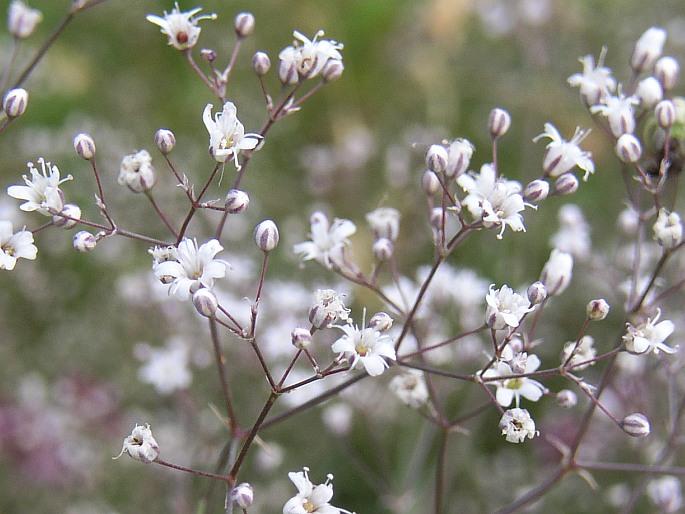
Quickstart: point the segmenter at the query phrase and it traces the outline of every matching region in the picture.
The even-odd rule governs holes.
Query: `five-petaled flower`
[[[525,314],[533,310],[528,300],[514,291],[506,285],[497,290],[494,289],[494,284],[491,284],[485,298],[487,303],[486,312],[486,322],[493,330],[499,330],[509,327],[512,329],[516,328]]]
[[[551,140],[547,145],[545,155],[543,161],[543,169],[546,175],[555,178],[560,176],[568,172],[576,166],[586,172],[582,180],[587,180],[589,174],[594,173],[595,169],[591,156],[591,152],[581,149],[579,145],[587,136],[591,130],[584,131],[577,126],[574,135],[570,141],[563,139],[557,129],[550,123],[544,123],[545,132],[544,132],[533,139],[534,143],[545,136]]]
[[[356,232],[356,227],[353,222],[349,220],[336,218],[331,226],[327,217],[323,212],[317,211],[312,214],[310,219],[311,225],[311,231],[309,235],[311,240],[294,245],[293,252],[300,255],[303,261],[314,259],[327,269],[343,268],[346,262],[346,251],[351,244],[348,237]]]
[[[362,329],[348,325],[335,325],[346,334],[334,342],[331,348],[333,352],[342,354],[350,363],[350,369],[354,369],[362,365],[370,376],[379,376],[389,366],[385,359],[396,360],[396,354],[390,337],[382,334],[373,328],[369,327]]]
[[[515,408],[506,411],[499,422],[499,427],[502,431],[502,435],[505,435],[508,442],[515,443],[519,443],[524,442],[527,437],[531,439],[540,433],[536,429],[535,423],[529,413],[526,409]]]
[[[185,50],[194,47],[198,40],[201,28],[197,26],[198,21],[205,19],[216,19],[216,14],[195,16],[202,8],[199,7],[186,12],[181,12],[177,2],[169,15],[165,10],[163,17],[150,14],[146,17],[148,21],[161,27],[161,32],[169,37],[168,44],[173,46],[179,50]]]
[[[11,221],[0,221],[0,269],[13,270],[19,258],[34,260],[37,254],[37,249],[33,242],[33,235],[30,231],[24,230],[14,233]]]
[[[257,148],[263,138],[260,134],[251,133],[245,134],[244,127],[237,117],[237,109],[231,101],[225,103],[221,112],[215,114],[212,120],[212,104],[207,104],[203,113],[203,120],[210,137],[209,150],[213,158],[218,162],[224,162],[232,158],[237,169],[241,169],[238,159],[240,152]]]
[[[663,352],[669,354],[675,353],[677,349],[664,344],[665,339],[673,333],[675,326],[673,322],[669,320],[665,320],[657,323],[662,311],[658,310],[655,318],[648,318],[647,321],[637,326],[630,324],[627,325],[627,332],[623,337],[624,343],[628,351],[632,353],[641,354],[651,351],[655,353]]]
[[[538,401],[542,396],[546,389],[541,383],[525,376],[513,376],[510,365],[501,360],[497,360],[491,367],[481,374],[486,383],[496,385],[496,398],[498,403],[504,407],[508,407],[514,399],[517,408],[519,405],[521,396],[531,401]],[[540,359],[535,355],[528,355],[525,361],[525,365],[524,374],[528,374],[537,370],[540,365]],[[501,380],[491,380],[495,377],[511,377]]]
[[[311,41],[298,31],[294,31],[294,44],[282,50],[279,55],[279,69],[296,71],[297,75],[282,71],[281,78],[286,78],[286,83],[297,83],[298,77],[302,79],[313,78],[321,73],[329,59],[343,60],[340,52],[343,48],[343,44],[330,40],[319,39],[324,35],[324,30],[319,30]]]
[[[72,179],[71,174],[61,180],[59,169],[42,158],[37,159],[41,167],[41,173],[31,162],[27,163],[31,176],[30,180],[25,174],[23,178],[27,185],[12,185],[6,190],[9,196],[25,201],[19,208],[24,211],[36,211],[46,216],[52,216],[61,212],[64,207],[64,195],[59,186],[64,182]]]
[[[570,85],[574,87],[579,87],[580,93],[587,106],[592,106],[598,104],[604,96],[607,96],[614,92],[616,87],[616,81],[612,76],[611,69],[604,66],[604,59],[607,49],[603,47],[595,67],[593,55],[584,56],[579,59],[583,66],[583,73],[577,73],[570,76],[567,80]]]
[[[295,485],[299,493],[287,501],[283,508],[283,514],[309,514],[313,513],[322,514],[340,514],[341,510],[333,506],[329,503],[333,496],[333,487],[331,483],[333,476],[329,474],[325,483],[314,486],[308,476],[309,468],[304,467],[302,472],[290,472],[288,475],[290,479]]]

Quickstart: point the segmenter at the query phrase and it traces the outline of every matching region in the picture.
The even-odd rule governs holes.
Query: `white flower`
[[[389,366],[385,359],[395,360],[396,356],[391,338],[372,328],[359,329],[358,327],[335,325],[346,334],[332,344],[332,351],[343,355],[350,363],[350,370],[363,366],[370,376],[379,376]]]
[[[8,15],[8,30],[13,37],[19,39],[24,39],[30,36],[34,31],[36,25],[42,21],[42,13],[38,10],[29,8],[21,1],[17,0],[13,0],[9,6]]]
[[[305,467],[303,472],[291,472],[287,474],[298,490],[298,494],[288,500],[283,509],[283,514],[340,514],[340,509],[332,506],[329,503],[333,496],[333,488],[331,482],[333,476],[329,474],[325,483],[314,486],[309,479],[308,474],[309,468]]]
[[[542,384],[528,377],[517,377],[493,381],[489,380],[485,383],[496,385],[496,398],[498,403],[504,407],[508,407],[515,399],[515,406],[519,406],[521,396],[531,401],[538,401],[542,396],[546,389]],[[498,360],[488,369],[482,375],[482,379],[489,379],[504,376],[512,376],[511,366],[504,361]],[[527,374],[536,371],[540,365],[540,359],[535,355],[529,355],[525,361],[525,368],[524,373]]]
[[[350,313],[350,309],[346,308],[340,295],[333,289],[318,289],[314,294],[311,306],[309,312],[309,320],[316,329],[328,328],[337,321],[347,321]]]
[[[198,21],[205,19],[216,19],[216,14],[194,17],[202,8],[199,7],[186,12],[181,12],[177,2],[169,15],[165,10],[163,18],[152,14],[146,16],[148,21],[161,27],[161,32],[169,37],[168,44],[173,46],[179,50],[185,50],[193,47],[197,42],[201,29],[197,25]]]
[[[394,377],[391,381],[389,385],[390,390],[405,404],[410,407],[417,409],[424,405],[429,400],[429,395],[423,372],[419,370],[409,369],[407,371]]]
[[[294,245],[293,250],[296,254],[300,255],[303,261],[314,259],[328,269],[341,268],[345,266],[345,251],[351,244],[348,237],[356,232],[356,226],[349,220],[336,218],[331,226],[327,217],[324,213],[317,211],[311,215],[311,231],[309,235],[311,240]]]
[[[603,48],[598,59],[597,66],[594,65],[594,59],[592,55],[588,55],[579,59],[583,66],[583,72],[574,74],[568,78],[568,83],[574,87],[579,87],[580,93],[582,97],[585,101],[586,105],[591,106],[600,102],[603,97],[611,94],[616,89],[616,81],[611,75],[611,69],[604,67],[604,59],[606,52],[606,48]]]
[[[667,475],[660,478],[656,478],[651,481],[648,486],[647,491],[650,498],[654,503],[665,514],[674,514],[681,509],[683,502],[680,480],[676,477],[671,475]]]
[[[149,463],[153,461],[158,457],[159,451],[159,447],[151,432],[149,423],[142,426],[136,425],[131,434],[125,438],[121,453],[115,459],[122,455],[123,453],[127,453],[131,458],[145,463]]]
[[[526,409],[515,408],[506,411],[499,422],[499,427],[502,431],[502,435],[505,435],[508,442],[515,443],[519,443],[524,442],[526,438],[531,439],[540,433],[536,430],[535,423]]]
[[[33,234],[29,231],[24,230],[14,233],[11,221],[0,221],[0,269],[13,270],[19,258],[34,260],[37,254],[37,249],[33,242]]]
[[[173,341],[165,348],[145,348],[147,363],[139,369],[138,375],[141,381],[153,385],[158,392],[165,395],[177,390],[187,389],[192,381],[192,375],[188,367],[189,362],[188,347],[184,344],[175,343]]]
[[[589,174],[594,173],[595,169],[591,156],[591,152],[581,149],[579,145],[587,136],[591,130],[584,131],[577,126],[574,135],[570,141],[563,139],[557,129],[550,123],[544,123],[545,132],[535,137],[532,141],[536,142],[540,139],[545,137],[551,139],[547,145],[545,155],[543,161],[543,169],[546,175],[555,178],[560,176],[568,172],[576,166],[586,172],[582,180],[587,180]]]
[[[462,174],[467,170],[474,151],[474,147],[472,143],[465,139],[457,139],[451,143],[447,150],[448,156],[445,174],[449,177],[455,177]]]
[[[485,298],[487,303],[486,312],[486,321],[491,328],[495,330],[500,330],[507,327],[516,328],[525,314],[533,310],[530,306],[530,302],[527,299],[515,292],[510,287],[503,285],[499,290],[494,290],[494,284],[491,284]]]
[[[590,108],[590,112],[594,114],[599,113],[607,118],[613,135],[617,138],[626,133],[633,133],[635,129],[636,123],[634,115],[634,106],[639,105],[639,99],[633,96],[625,96],[621,93],[619,87],[619,94],[616,96],[606,96],[602,99],[600,104],[595,105]]]
[[[552,296],[561,294],[568,286],[572,277],[573,261],[573,255],[559,250],[555,248],[552,251],[548,260],[544,266],[541,274],[540,281],[546,286],[548,295]]]
[[[342,60],[342,54],[338,51],[343,49],[343,44],[330,40],[318,39],[324,35],[324,30],[319,30],[311,41],[298,31],[293,31],[294,38],[293,45],[287,47],[279,53],[279,58],[280,62],[279,69],[289,69],[293,67],[297,70],[297,73],[300,78],[312,78],[318,75],[323,69],[329,59],[333,59]],[[293,77],[285,83],[297,82]]]
[[[152,159],[149,153],[144,149],[135,153],[127,155],[122,159],[118,181],[119,185],[125,185],[133,192],[138,193],[150,190],[154,185],[156,181],[156,171],[151,162]]]
[[[245,134],[244,127],[237,117],[237,111],[235,106],[231,101],[224,103],[222,112],[216,113],[213,120],[211,114],[213,104],[207,104],[203,113],[203,120],[210,137],[209,149],[212,156],[217,162],[225,162],[229,159],[233,159],[236,169],[241,169],[238,159],[240,152],[246,150],[254,150],[263,139],[261,135],[253,133]]]
[[[175,253],[175,260],[169,260],[153,264],[154,274],[164,282],[171,281],[168,294],[175,295],[180,300],[188,300],[195,291],[202,287],[213,289],[215,279],[224,277],[228,266],[225,261],[214,258],[223,248],[217,240],[213,239],[203,244],[198,248],[196,240],[185,238],[179,243]]]
[[[566,204],[559,209],[558,214],[560,225],[559,231],[552,237],[551,242],[552,246],[560,251],[568,253],[581,260],[585,259],[589,256],[591,248],[590,228],[585,219],[582,210],[577,205],[571,204]]]
[[[24,211],[36,211],[46,216],[52,216],[61,212],[64,207],[64,195],[58,186],[64,182],[72,179],[71,174],[61,180],[59,169],[41,157],[37,160],[41,167],[42,173],[37,170],[31,162],[27,163],[31,176],[30,180],[26,175],[22,175],[26,186],[14,185],[8,187],[7,192],[9,196],[25,201],[19,208]]]
[[[627,350],[632,353],[641,354],[650,351],[657,353],[661,351],[668,354],[672,354],[677,351],[677,347],[673,348],[663,343],[673,332],[675,328],[674,322],[667,320],[656,323],[661,314],[661,310],[657,310],[657,314],[653,319],[649,318],[646,322],[641,324],[636,327],[630,324],[627,325],[627,332],[623,337],[624,342]]]
[[[561,364],[571,367],[575,370],[582,370],[594,364],[593,360],[596,356],[596,350],[594,347],[594,340],[592,336],[588,335],[584,335],[576,345],[576,341],[570,341],[565,344],[561,356]]]
[[[653,66],[662,53],[667,34],[665,30],[657,27],[651,27],[643,33],[636,43],[630,62],[631,67],[637,72],[648,70]]]
[[[500,227],[500,231],[497,237],[501,240],[504,230],[508,226],[515,231],[525,231],[522,217],[519,213],[526,205],[520,193],[521,187],[520,182],[507,180],[503,177],[498,177],[494,168],[491,164],[485,164],[481,167],[480,174],[466,173],[459,176],[457,182],[468,194],[462,202],[476,220],[482,221],[484,228]]]
[[[654,237],[658,244],[665,249],[672,249],[681,243],[683,239],[683,228],[680,216],[677,212],[669,212],[662,208],[659,212],[655,223],[653,227]]]
[[[366,219],[376,239],[385,238],[394,241],[398,238],[400,225],[400,212],[396,209],[389,207],[380,207],[366,214]]]

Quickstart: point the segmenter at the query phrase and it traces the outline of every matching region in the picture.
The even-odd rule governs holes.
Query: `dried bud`
[[[78,231],[73,237],[73,243],[74,249],[78,252],[89,252],[94,250],[96,246],[97,241],[95,236],[89,232],[85,231]]]
[[[676,121],[677,114],[674,103],[670,100],[663,100],[657,104],[654,110],[656,120],[658,125],[665,130],[670,129]]]
[[[23,39],[27,38],[34,32],[36,25],[42,21],[42,13],[38,10],[29,8],[22,2],[18,0],[14,0],[9,6],[8,19],[8,29],[11,35],[17,39]]]
[[[236,214],[244,211],[248,208],[249,202],[249,197],[247,193],[241,190],[231,189],[228,193],[226,197],[225,204],[225,208],[228,213],[232,214]]]
[[[576,176],[572,173],[565,173],[556,179],[553,190],[555,194],[560,196],[572,194],[578,190],[579,186],[579,182]]]
[[[424,193],[428,196],[432,196],[442,189],[441,187],[439,179],[434,172],[430,170],[426,170],[422,177],[422,186]]]
[[[650,424],[648,419],[642,413],[635,413],[625,417],[621,422],[621,428],[629,435],[633,437],[644,437],[650,434]]]
[[[135,460],[145,463],[151,463],[159,456],[159,447],[155,439],[152,434],[149,424],[142,426],[136,425],[131,434],[125,438],[120,456],[125,453]]]
[[[660,28],[652,27],[644,32],[638,40],[636,44],[630,60],[630,65],[633,70],[638,73],[651,69],[654,65],[656,61],[661,55],[666,38],[666,31]]]
[[[637,87],[635,94],[639,100],[642,107],[646,109],[650,109],[660,101],[663,99],[663,91],[661,83],[654,77],[650,76],[640,81]]]
[[[235,502],[241,509],[246,510],[253,504],[254,500],[254,488],[248,483],[244,482],[235,487],[231,492],[230,495],[231,500]]]
[[[342,300],[335,290],[329,289],[323,289],[315,292],[311,307],[310,307],[308,319],[316,329],[320,329],[327,328],[338,320],[347,321],[350,310],[346,308]]]
[[[628,163],[632,163],[636,162],[640,159],[642,152],[641,142],[632,134],[623,134],[618,139],[615,146],[615,152],[621,161]]]
[[[325,82],[329,83],[334,81],[340,78],[344,70],[344,66],[342,61],[339,59],[330,58],[326,63],[322,71],[322,77]]]
[[[255,228],[254,233],[254,239],[256,244],[263,252],[267,253],[275,249],[279,242],[279,234],[277,226],[273,220],[267,219],[258,224]]]
[[[535,305],[539,304],[545,300],[547,296],[547,289],[544,283],[539,281],[533,283],[528,287],[527,291],[527,295],[529,302],[530,300],[531,305]]]
[[[507,111],[500,108],[494,108],[490,113],[488,121],[488,127],[490,134],[493,139],[499,138],[506,134],[511,124],[511,116]]]
[[[557,393],[556,398],[557,404],[562,407],[567,409],[574,407],[577,403],[577,395],[572,391],[567,389],[563,389]]]
[[[654,71],[656,77],[662,85],[663,89],[668,91],[674,88],[678,81],[679,75],[679,64],[677,60],[672,57],[661,57],[656,63]]]
[[[60,214],[61,215],[53,215],[53,221],[54,225],[66,229],[71,229],[77,224],[77,220],[81,219],[81,209],[77,205],[73,204],[65,204]],[[64,217],[63,215],[70,217],[68,218]]]
[[[548,182],[541,179],[537,179],[530,182],[526,187],[523,192],[523,196],[525,201],[535,203],[541,202],[546,199],[549,193],[550,187]]]
[[[610,306],[606,300],[602,299],[594,299],[589,302],[586,306],[586,315],[588,320],[593,321],[599,321],[604,320],[607,316],[610,310]]]
[[[23,115],[27,107],[29,96],[27,90],[20,88],[10,89],[5,95],[3,102],[3,110],[9,118],[15,118]]]
[[[234,24],[236,35],[240,38],[244,38],[249,36],[253,33],[255,25],[255,19],[252,13],[246,12],[242,12],[236,15]]]
[[[212,318],[215,314],[218,307],[218,301],[214,293],[210,290],[204,287],[201,287],[193,294],[192,299],[193,304],[198,313],[207,318]]]
[[[372,248],[374,256],[377,260],[384,261],[389,259],[392,257],[394,250],[394,246],[392,241],[386,238],[380,238],[375,241]]]
[[[252,66],[253,70],[257,76],[261,77],[265,75],[269,70],[271,66],[271,62],[270,59],[266,53],[261,51],[258,51],[253,55],[252,60]]]
[[[304,350],[308,349],[310,347],[312,340],[312,336],[309,330],[299,327],[297,327],[291,331],[291,341],[293,345],[299,349]]]
[[[448,152],[443,146],[434,144],[429,147],[426,153],[425,160],[427,167],[435,173],[442,173],[447,169],[448,156]]]
[[[379,332],[385,332],[391,328],[393,321],[391,317],[387,313],[383,312],[378,312],[371,317],[368,324],[368,328],[371,328]]]
[[[159,129],[155,134],[154,140],[156,146],[160,152],[164,155],[168,155],[175,147],[176,141],[174,133],[170,130],[166,129]]]

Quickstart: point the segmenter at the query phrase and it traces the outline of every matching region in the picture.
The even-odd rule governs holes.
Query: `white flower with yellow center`
[[[329,504],[333,496],[333,487],[331,483],[333,476],[329,474],[325,483],[314,486],[308,476],[309,468],[304,467],[302,472],[290,472],[288,475],[290,479],[295,485],[298,490],[298,494],[293,497],[284,505],[283,514],[339,514],[342,510]]]
[[[346,334],[332,344],[332,351],[340,354],[350,362],[350,370],[363,366],[370,376],[379,376],[389,366],[385,359],[396,360],[396,354],[390,337],[382,334],[373,328],[360,329],[349,325],[335,325]]]
[[[520,402],[520,398],[523,397],[531,401],[538,401],[542,396],[546,389],[541,383],[526,376],[517,377],[513,375],[511,368],[505,361],[497,361],[481,375],[483,379],[489,379],[506,376],[511,377],[501,380],[486,380],[486,383],[497,385],[496,398],[498,403],[504,407],[508,407],[514,399],[517,408]],[[525,364],[524,374],[528,374],[533,372],[539,368],[540,364],[539,358],[535,355],[528,355]]]

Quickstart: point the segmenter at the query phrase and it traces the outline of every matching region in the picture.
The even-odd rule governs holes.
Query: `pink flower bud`
[[[257,76],[262,77],[268,72],[271,66],[271,62],[268,56],[265,52],[259,51],[253,55],[251,63],[253,70]]]
[[[606,300],[602,299],[596,299],[589,301],[586,307],[586,313],[588,320],[593,321],[599,321],[604,320],[607,316],[610,310],[610,306]]]
[[[279,242],[279,234],[277,226],[273,220],[267,219],[258,224],[255,228],[254,233],[254,239],[259,249],[266,253],[271,251],[276,248]]]
[[[526,187],[523,192],[523,197],[525,201],[534,203],[541,202],[546,199],[549,193],[550,187],[548,182],[541,179],[537,179],[530,182]]]
[[[574,407],[577,403],[577,395],[572,391],[567,389],[563,389],[557,393],[556,398],[557,404],[562,407],[567,409]]]
[[[247,193],[241,190],[231,189],[228,193],[226,197],[225,204],[225,210],[231,214],[236,214],[244,211],[248,208],[249,202],[249,197]]]
[[[336,59],[330,58],[326,63],[322,71],[322,77],[325,82],[329,83],[334,81],[340,78],[344,70],[344,65],[340,59]]]
[[[312,336],[309,330],[299,327],[297,327],[291,331],[291,341],[293,345],[297,348],[304,350],[310,347],[312,340]]]
[[[241,483],[232,490],[230,494],[231,500],[235,502],[240,508],[246,510],[253,504],[254,498],[254,488],[248,483]]]
[[[422,177],[422,186],[424,193],[428,196],[432,196],[442,189],[441,187],[439,179],[434,172],[430,170],[426,170]]]
[[[164,155],[168,155],[175,147],[176,142],[174,133],[170,130],[166,129],[159,129],[156,133],[154,138],[155,144],[159,151]]]
[[[665,130],[671,128],[675,122],[677,115],[674,103],[670,100],[663,100],[657,104],[654,111],[656,120],[658,125]]]
[[[642,107],[646,109],[651,108],[663,99],[663,91],[662,86],[656,78],[651,76],[644,79],[639,82],[636,91],[636,95],[639,100]]]
[[[375,241],[373,245],[373,251],[374,257],[380,261],[384,261],[389,259],[392,257],[394,250],[394,246],[391,240],[384,238],[380,238]]]
[[[368,327],[380,332],[384,332],[390,329],[392,325],[393,321],[391,317],[387,313],[383,312],[378,312],[372,316],[368,323]]]
[[[652,27],[644,32],[638,40],[636,44],[630,60],[630,65],[633,70],[638,73],[651,69],[654,65],[656,61],[661,55],[666,38],[666,31],[657,27]]]
[[[565,173],[556,179],[553,190],[555,194],[560,196],[572,194],[578,190],[579,186],[579,182],[576,176],[572,173]]]
[[[540,281],[536,281],[528,287],[527,291],[527,295],[528,299],[532,305],[537,305],[544,301],[547,296],[547,289],[544,283]]]
[[[74,249],[78,252],[89,252],[94,250],[96,246],[97,242],[95,236],[89,232],[85,231],[78,231],[73,237],[73,243]]]
[[[54,225],[66,229],[70,229],[74,227],[78,222],[74,220],[79,220],[82,214],[81,210],[77,205],[73,204],[65,204],[60,214],[61,215],[53,215],[53,221]],[[69,216],[69,218],[62,216],[63,215]]]
[[[198,313],[205,317],[210,318],[214,316],[218,308],[218,301],[214,293],[210,290],[204,287],[201,287],[193,294],[192,299],[193,304]]]

